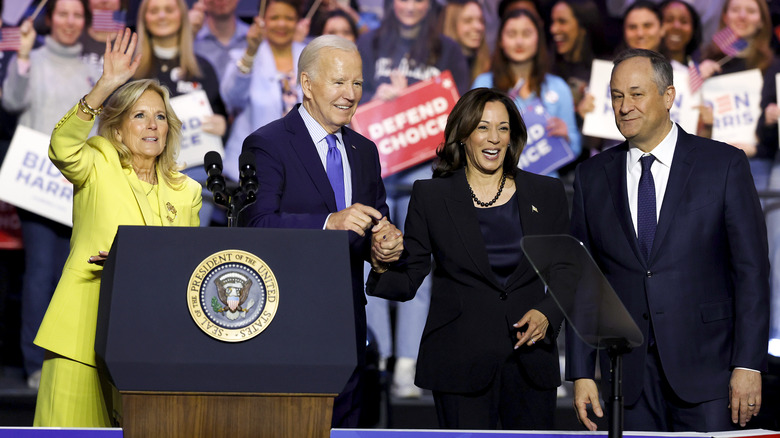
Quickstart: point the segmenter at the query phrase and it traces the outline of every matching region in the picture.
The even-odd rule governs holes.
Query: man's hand
[[[729,396],[732,422],[744,427],[751,418],[758,415],[761,407],[761,373],[756,371],[743,369],[734,369],[731,378],[729,386]]]
[[[375,223],[378,223],[383,217],[381,213],[373,208],[359,203],[355,203],[348,207],[329,216],[325,225],[325,229],[330,230],[344,230],[353,231],[361,236],[365,236],[365,232]]]
[[[192,7],[188,12],[188,16],[191,26],[193,36],[197,34],[200,30],[205,22],[206,11],[206,7],[204,1],[198,0]]]
[[[399,229],[391,224],[386,218],[382,218],[377,225],[372,228],[372,237],[371,260],[372,267],[378,272],[383,272],[386,268],[385,264],[397,261],[400,257],[403,250],[403,235]]]
[[[589,431],[597,431],[597,425],[588,418],[586,406],[590,404],[595,415],[600,418],[604,415],[599,400],[597,385],[593,379],[577,379],[574,383],[574,407],[579,420]]]

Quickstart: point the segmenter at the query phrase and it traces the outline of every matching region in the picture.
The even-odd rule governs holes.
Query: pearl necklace
[[[467,179],[467,184],[469,188],[470,193],[473,200],[476,204],[482,207],[489,207],[496,203],[500,196],[503,190],[505,184],[506,178],[505,172],[502,176],[500,185],[497,193],[491,201],[487,202],[483,202],[478,199],[473,190],[470,184]]]

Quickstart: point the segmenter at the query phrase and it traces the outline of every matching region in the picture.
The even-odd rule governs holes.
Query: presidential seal
[[[258,335],[270,325],[278,309],[279,297],[277,281],[273,273],[263,260],[252,254],[241,250],[226,250],[211,255],[200,263],[193,273],[188,284],[187,301],[190,314],[200,329],[213,338],[228,342],[236,342],[245,341]]]

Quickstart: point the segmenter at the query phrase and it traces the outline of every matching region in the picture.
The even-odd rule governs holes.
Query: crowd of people
[[[506,251],[507,240],[517,243],[530,228],[498,237],[484,230],[509,228],[523,219],[516,209],[496,210],[532,199],[545,223],[533,233],[561,234],[568,230],[571,190],[580,182],[575,165],[613,148],[618,142],[582,135],[584,120],[595,107],[589,86],[593,60],[611,60],[628,49],[657,51],[676,70],[696,69],[703,79],[757,68],[764,79],[755,142],[732,144],[745,152],[756,190],[780,190],[776,73],[780,73],[780,54],[773,18],[780,18],[765,0],[624,0],[385,0],[382,6],[370,0],[263,0],[245,17],[234,0],[48,0],[42,19],[21,21],[19,50],[0,52],[0,161],[18,124],[49,135],[53,130],[50,158],[75,187],[73,228],[19,208],[25,270],[21,280],[21,345],[29,387],[45,389],[43,409],[60,403],[62,375],[77,376],[91,388],[80,392],[92,408],[88,424],[111,424],[105,404],[97,403],[99,386],[89,345],[95,323],[66,321],[70,289],[93,271],[74,262],[91,255],[90,263],[101,263],[106,254],[88,254],[81,244],[89,230],[100,225],[100,250],[109,250],[111,227],[119,223],[224,226],[224,212],[190,183],[207,181],[200,165],[177,170],[160,138],[182,129],[168,99],[198,90],[204,90],[214,114],[201,119],[203,132],[223,138],[226,178],[239,180],[238,158],[244,148],[279,160],[284,151],[266,152],[255,131],[279,119],[321,124],[322,164],[332,141],[347,156],[346,139],[339,129],[348,124],[319,107],[326,98],[353,111],[360,103],[393,101],[409,86],[449,71],[462,98],[452,112],[436,162],[428,161],[381,179],[382,189],[368,195],[345,179],[346,208],[361,195],[370,198],[359,214],[363,233],[390,233],[385,216],[412,240],[404,239],[406,268],[387,270],[400,251],[396,246],[372,254],[361,268],[370,293],[364,319],[378,341],[381,368],[394,357],[393,392],[398,397],[420,397],[420,386],[433,390],[442,427],[492,428],[499,422],[509,428],[551,429],[556,387],[560,384],[556,338],[564,317],[544,295],[541,281],[515,275],[514,267],[524,261],[520,251]],[[548,116],[544,135],[567,142],[576,160],[548,174],[560,183],[517,172],[516,162],[526,138],[523,112],[540,105]],[[156,211],[148,218],[140,211],[124,211],[96,225],[77,213],[91,209],[100,185],[129,179],[122,199],[142,196]],[[457,233],[482,234],[488,254],[483,261],[498,279],[463,272],[469,246],[448,248]],[[780,212],[767,216],[774,307],[780,310]],[[324,96],[317,76],[331,70],[350,75],[358,64],[360,93],[343,91]],[[120,120],[141,105],[144,128],[160,133],[153,150]],[[181,222],[167,224],[161,219],[161,190],[182,197]],[[123,22],[136,32],[95,27],[94,16],[106,12],[136,11]],[[100,179],[83,168],[101,148],[117,148],[121,160],[108,162]],[[456,215],[440,193],[459,195],[465,190],[484,211]],[[725,27],[746,44],[736,56],[727,55],[712,37]],[[515,328],[517,346],[535,349],[509,361],[505,345],[493,346],[510,325]],[[446,294],[460,296],[459,305],[478,315],[458,325],[446,325],[455,311],[441,302]],[[269,215],[261,197],[246,223],[262,226],[286,225],[285,219]],[[468,294],[470,288],[495,289],[512,310],[497,309]],[[695,135],[713,137],[713,109],[702,104]],[[495,141],[510,145],[496,154],[507,159],[498,163],[471,149]],[[336,35],[353,45],[308,46],[321,35]],[[74,345],[57,334],[69,323],[84,336]],[[459,395],[482,391],[497,372],[503,379],[475,398]],[[325,229],[343,218],[334,214],[310,227]],[[320,66],[312,57],[328,50],[333,66]],[[553,373],[518,373],[517,367],[543,367]],[[41,410],[39,424],[54,424],[52,410]],[[572,378],[591,379],[592,368],[585,364]],[[288,184],[260,175],[261,188]],[[772,338],[780,338],[780,315],[773,315]],[[469,224],[462,230],[446,227],[468,216]],[[18,282],[0,277],[2,294]],[[600,230],[579,228],[583,242]],[[495,408],[495,399],[510,396],[516,401]],[[470,366],[462,368],[450,362],[454,354]],[[99,127],[92,124],[106,100],[105,106]],[[395,330],[390,325],[391,306],[395,306]],[[344,176],[354,171],[344,157]],[[532,421],[513,414],[532,411]],[[414,184],[433,177],[440,183]],[[120,170],[133,167],[133,179]],[[454,115],[470,122],[458,126]],[[429,275],[433,259],[437,275]]]

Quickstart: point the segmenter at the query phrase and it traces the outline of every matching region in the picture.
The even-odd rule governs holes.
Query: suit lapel
[[[445,203],[449,217],[470,257],[484,278],[488,279],[500,290],[505,289],[498,282],[490,266],[487,252],[477,216],[470,198],[465,175],[465,171],[461,168],[452,178],[451,190],[445,196]]]
[[[644,257],[640,251],[628,201],[626,173],[626,162],[628,154],[628,142],[624,143],[616,147],[611,160],[605,164],[604,169],[608,182],[609,190],[620,225],[626,239],[641,263],[645,263]]]
[[[693,166],[695,154],[695,146],[691,146],[689,135],[678,126],[678,137],[668,181],[663,199],[656,232],[650,254],[649,261],[653,260],[656,253],[670,227],[677,209],[681,201],[687,185]]]
[[[355,202],[355,189],[360,186],[360,181],[365,181],[359,173],[362,171],[362,166],[357,165],[358,157],[357,147],[352,142],[347,129],[341,129],[342,137],[347,155],[347,158],[350,166],[352,187],[352,199],[350,200],[350,204]]]
[[[545,213],[538,210],[533,204],[527,193],[523,188],[525,186],[523,182],[524,175],[522,171],[518,171],[515,182],[517,207],[519,212],[521,225],[523,236],[539,234],[540,226],[545,219]],[[519,247],[522,259],[512,274],[507,280],[506,289],[511,290],[513,285],[527,274],[532,267],[528,259]]]
[[[314,144],[304,122],[298,111],[299,104],[291,110],[285,118],[285,127],[291,135],[289,146],[294,150],[317,190],[331,212],[336,212],[337,208],[335,200],[335,195]]]

